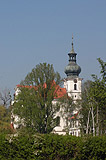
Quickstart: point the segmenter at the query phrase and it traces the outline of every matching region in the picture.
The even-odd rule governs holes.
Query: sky
[[[100,67],[97,58],[101,58],[102,60],[106,62],[106,0],[0,0],[0,90],[7,88],[13,93],[16,85],[20,83],[21,80],[24,80],[25,77],[37,64],[45,62],[53,64],[55,71],[59,72],[62,78],[66,77],[64,70],[65,67],[68,63],[68,54],[71,49],[72,37],[72,33],[74,37],[73,44],[74,42],[74,49],[77,54],[77,63],[82,69],[80,76],[84,81],[92,79],[90,74],[95,74],[99,76],[100,71]]]

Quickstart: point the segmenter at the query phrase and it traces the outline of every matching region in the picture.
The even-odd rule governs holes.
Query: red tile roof
[[[56,97],[55,95],[54,99],[58,99],[61,98],[67,93],[65,88],[61,88],[60,86],[56,86],[55,92],[56,94],[55,93]]]
[[[59,85],[58,86],[54,80],[53,82],[53,86],[55,86],[54,97],[54,99],[58,99],[64,97],[62,96],[66,95],[67,92],[65,88],[61,88]],[[37,89],[37,87],[35,86],[30,86],[24,85],[26,86],[22,85],[17,85],[17,88],[22,88],[20,87],[24,88],[22,87],[28,88],[32,88]],[[47,86],[45,82],[44,84],[44,88],[48,87]]]

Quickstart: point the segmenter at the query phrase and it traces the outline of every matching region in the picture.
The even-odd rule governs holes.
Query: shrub
[[[50,134],[48,135],[44,135],[44,137],[39,141],[38,146],[36,146],[37,151],[38,149],[37,158],[40,160],[44,160],[48,159],[53,160],[68,160],[76,157],[76,155],[78,156],[80,148],[79,148],[81,140],[81,138],[79,137],[70,136],[66,136]]]
[[[0,134],[0,160],[106,160],[106,136],[94,137],[78,137],[66,135],[65,136],[53,134],[36,134],[24,132],[20,133],[19,132],[17,136],[4,134]]]
[[[81,151],[81,159],[84,160],[86,159],[91,160],[105,160],[106,158],[106,136],[99,136],[97,137],[89,137],[85,139],[83,139],[83,147]]]

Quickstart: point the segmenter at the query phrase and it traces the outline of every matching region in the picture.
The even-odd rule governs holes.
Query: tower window
[[[74,90],[77,90],[77,84],[74,84]]]

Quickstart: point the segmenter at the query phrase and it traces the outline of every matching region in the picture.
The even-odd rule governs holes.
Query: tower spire
[[[72,41],[71,45],[72,43],[72,48],[70,53],[76,53],[74,52],[73,41],[73,33],[72,35]]]
[[[72,49],[70,53],[68,53],[69,59],[69,63],[65,68],[65,72],[68,78],[69,77],[78,77],[81,71],[80,65],[79,67],[76,62],[76,57],[77,53],[74,52],[73,41],[73,34],[72,36]]]

